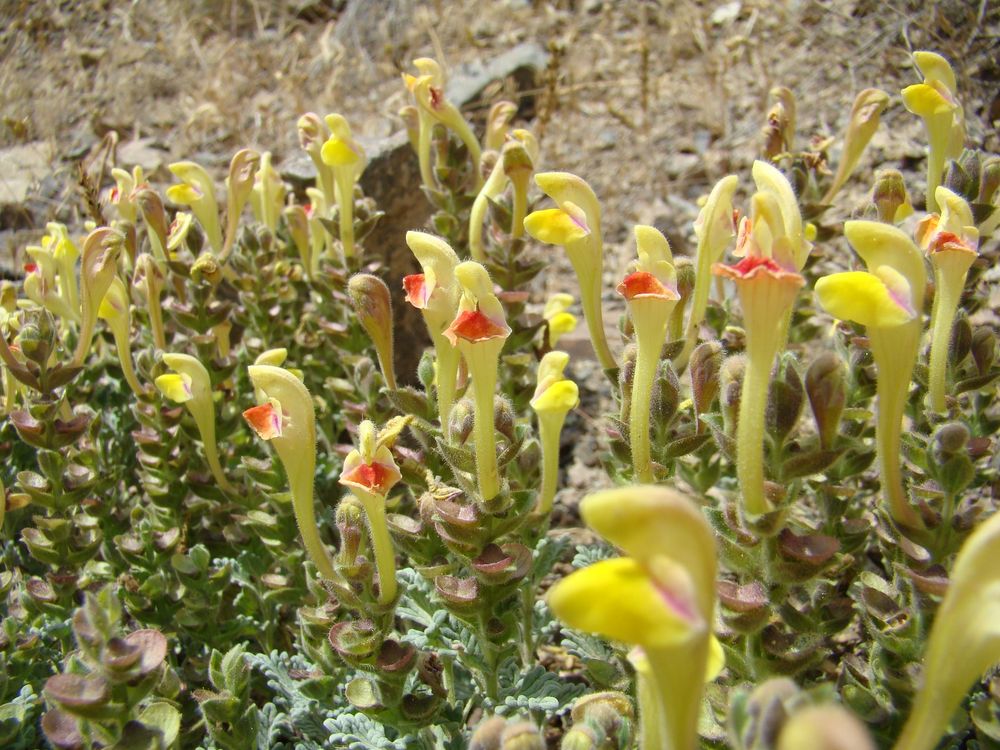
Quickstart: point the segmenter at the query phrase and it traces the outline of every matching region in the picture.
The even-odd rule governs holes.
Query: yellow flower
[[[81,293],[81,323],[77,346],[73,360],[74,365],[82,365],[86,356],[89,352],[100,304],[116,276],[118,258],[124,245],[124,237],[118,231],[103,227],[91,232],[85,240],[82,255],[80,271]]]
[[[386,520],[385,503],[388,494],[401,477],[388,445],[379,439],[375,426],[370,420],[364,420],[359,426],[359,448],[351,451],[346,457],[340,477],[339,483],[349,488],[362,504],[366,513],[379,582],[379,602],[388,605],[396,598],[397,588],[395,576],[395,555]]]
[[[457,315],[443,335],[457,348],[467,363],[474,396],[474,435],[477,477],[482,502],[487,505],[500,493],[501,485],[497,464],[494,423],[494,397],[497,387],[497,371],[500,353],[511,331],[507,323],[502,305],[493,292],[493,285],[486,268],[473,261],[468,261],[455,266],[454,275],[462,289]]]
[[[421,267],[424,273],[408,275],[403,280],[407,301],[421,312],[435,348],[436,364],[436,392],[440,425],[446,440],[450,440],[450,413],[455,400],[457,376],[461,355],[444,334],[457,312],[460,288],[455,278],[455,269],[459,263],[458,255],[445,240],[423,232],[409,231],[406,235],[406,241]]]
[[[320,537],[314,510],[314,487],[316,455],[315,411],[311,396],[303,383],[290,372],[279,367],[266,364],[254,364],[247,369],[255,390],[264,397],[263,403],[244,412],[244,417],[258,435],[272,444],[280,459],[289,481],[294,513],[308,555],[322,576],[331,580],[338,580],[331,558]],[[280,353],[272,350],[269,359],[283,359]]]
[[[637,270],[627,275],[616,289],[627,301],[638,348],[630,404],[630,434],[633,465],[637,481],[652,482],[654,478],[650,450],[649,425],[652,393],[670,318],[679,299],[670,246],[665,237],[652,226],[637,225],[634,230],[639,258]]]
[[[129,291],[124,282],[115,276],[98,309],[98,317],[106,321],[113,334],[119,359],[126,382],[136,396],[144,396],[144,390],[138,381],[132,363],[130,343],[131,323]]]
[[[695,504],[683,495],[663,487],[643,485],[598,492],[584,499],[579,508],[586,523],[629,556],[606,560],[577,571],[556,584],[549,592],[548,603],[556,616],[571,627],[642,647],[660,703],[661,731],[665,748],[694,749],[703,687],[713,652],[711,632],[715,606],[716,552],[713,532]]]
[[[169,165],[170,171],[182,182],[167,188],[167,197],[175,203],[190,206],[194,215],[202,226],[213,252],[219,253],[223,246],[223,238],[219,220],[219,210],[215,195],[213,182],[205,170],[199,165],[190,161],[181,161]]]
[[[544,307],[542,315],[548,326],[548,345],[551,349],[556,347],[561,337],[575,330],[578,322],[576,316],[568,311],[574,301],[572,295],[564,293],[556,293],[549,298]]]
[[[901,93],[906,108],[923,119],[928,136],[929,148],[927,167],[927,182],[926,203],[928,211],[938,211],[936,189],[940,183],[947,159],[956,159],[961,153],[965,134],[963,109],[957,98],[957,87],[954,72],[946,59],[934,52],[918,51],[913,53],[914,63],[924,76],[923,82],[906,87]]]
[[[355,241],[353,221],[354,197],[354,187],[367,163],[367,157],[361,145],[353,139],[351,129],[344,117],[338,114],[326,115],[325,121],[331,133],[330,138],[322,145],[321,154],[322,161],[332,168],[334,178],[339,214],[338,219],[342,249],[344,259],[353,258]]]
[[[852,320],[866,326],[870,346],[878,371],[876,440],[881,469],[882,488],[887,500],[892,518],[905,527],[920,529],[923,524],[909,502],[903,488],[900,455],[901,425],[912,373],[919,352],[926,273],[920,252],[908,236],[895,226],[875,221],[850,221],[845,223],[844,235],[868,266],[868,273],[856,272],[832,275],[818,281],[816,287],[820,303],[835,317]]]
[[[890,98],[884,91],[870,87],[860,92],[856,98],[851,110],[847,127],[843,139],[843,148],[834,179],[821,201],[824,204],[829,204],[854,170],[863,152],[879,126],[881,114],[888,105]]]
[[[226,478],[220,462],[216,440],[215,414],[210,376],[203,364],[197,359],[187,354],[175,353],[163,354],[163,363],[175,372],[160,375],[154,381],[156,388],[167,398],[178,403],[183,403],[194,419],[202,441],[209,467],[220,488],[233,495],[238,491]]]
[[[535,180],[539,187],[557,203],[558,208],[535,211],[524,219],[525,230],[534,238],[545,243],[564,246],[578,279],[581,301],[591,340],[600,363],[607,370],[613,370],[617,365],[608,345],[604,330],[601,294],[603,259],[600,207],[595,194],[588,184],[577,176],[567,173],[537,173]]]

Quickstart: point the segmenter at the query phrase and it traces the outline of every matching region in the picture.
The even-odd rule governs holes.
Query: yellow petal
[[[533,409],[537,412],[568,412],[577,406],[579,402],[579,392],[577,384],[570,380],[559,380],[550,385],[540,394],[530,402]]]
[[[843,320],[850,320],[868,327],[884,328],[901,325],[913,319],[914,314],[896,299],[882,279],[874,274],[865,272],[846,272],[829,275],[818,280],[815,288],[821,305],[834,317]],[[897,273],[897,281],[903,278]]]
[[[905,106],[911,112],[921,117],[930,117],[934,115],[950,113],[955,108],[955,104],[937,87],[931,84],[922,83],[909,86],[900,91]]]
[[[957,91],[956,77],[950,63],[942,56],[936,53],[928,51],[915,51],[912,56],[915,63],[924,77],[926,82],[939,81],[951,92]]]
[[[586,181],[575,175],[565,172],[549,172],[535,174],[535,181],[539,188],[554,200],[561,208],[565,208],[567,203],[571,203],[580,208],[587,218],[592,230],[599,235],[600,225],[600,206],[595,193]]]
[[[673,257],[669,243],[665,236],[655,227],[646,225],[635,225],[634,230],[640,269],[655,274],[654,268],[657,263],[664,262],[672,263]]]
[[[191,377],[185,374],[175,373],[168,373],[158,376],[154,381],[157,388],[165,397],[177,403],[184,403],[190,401],[193,397]]]
[[[525,230],[534,238],[544,243],[565,246],[571,242],[585,238],[590,234],[585,222],[581,222],[579,217],[575,218],[565,211],[557,208],[537,211],[530,214],[525,218],[524,223]]]
[[[865,262],[870,272],[882,265],[890,266],[903,275],[907,279],[910,289],[912,309],[919,311],[923,309],[924,292],[926,285],[926,270],[924,257],[911,238],[899,228],[882,222],[855,220],[844,222],[844,235]]]
[[[665,554],[681,566],[691,578],[693,589],[702,617],[711,623],[715,600],[716,552],[714,534],[695,502],[681,493],[661,486],[637,485],[596,492],[583,499],[580,506],[581,515],[589,526],[636,559],[649,560]]]
[[[574,331],[579,321],[576,316],[567,312],[561,312],[554,315],[548,319],[549,333],[549,345],[554,347],[560,338],[564,335]]]
[[[287,358],[287,348],[274,348],[262,352],[255,360],[254,365],[264,365],[281,366]]]
[[[184,183],[169,186],[166,191],[167,198],[174,203],[181,205],[190,205],[197,201],[202,197],[202,193],[192,185]]]
[[[631,558],[616,558],[602,561],[573,573],[553,586],[548,595],[549,606],[558,618],[573,628],[627,643],[655,647],[674,645],[686,641],[692,634],[691,623],[668,604],[668,600],[639,563]]]
[[[709,682],[713,681],[721,672],[725,666],[725,654],[722,645],[716,636],[712,634],[709,641],[709,657],[707,665],[705,681]]]
[[[565,311],[573,304],[574,300],[572,295],[565,293],[556,293],[549,297],[545,305],[543,312],[543,317],[548,320],[552,318],[556,315]]]
[[[358,161],[360,157],[348,141],[335,138],[331,138],[324,143],[321,152],[321,157],[324,163],[333,166],[345,166],[354,164]]]
[[[811,249],[811,244],[805,241],[801,214],[793,188],[782,172],[768,162],[756,160],[752,168],[752,174],[759,192],[767,193],[773,195],[778,203],[785,233],[789,238],[797,269],[801,270]]]
[[[128,291],[120,278],[115,277],[112,282],[100,304],[98,310],[98,317],[105,320],[112,320],[117,318],[126,313],[129,307]]]

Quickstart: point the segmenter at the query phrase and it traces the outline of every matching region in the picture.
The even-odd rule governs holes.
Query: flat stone
[[[53,152],[51,146],[42,140],[0,149],[0,206],[19,205],[25,201],[32,187],[37,184],[52,171]]]
[[[117,165],[129,171],[135,166],[140,166],[148,177],[167,162],[168,153],[154,138],[148,137],[134,140],[119,144],[117,148]]]

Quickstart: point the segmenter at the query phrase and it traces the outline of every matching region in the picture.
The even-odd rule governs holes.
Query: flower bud
[[[465,443],[470,435],[474,425],[474,412],[471,400],[467,399],[463,399],[452,408],[449,419],[450,423],[450,433],[454,441],[459,444]]]
[[[366,533],[364,509],[360,501],[352,495],[346,495],[337,506],[335,520],[340,536],[339,564],[351,567],[359,554],[361,542]]]
[[[222,270],[216,258],[210,253],[206,252],[199,256],[191,268],[191,277],[194,281],[199,282],[203,280],[214,286],[220,282],[222,278]]]
[[[561,750],[599,750],[605,746],[606,736],[602,730],[588,722],[575,725],[564,735],[560,746]]]
[[[971,345],[972,355],[980,375],[984,375],[992,368],[996,355],[996,336],[990,328],[983,326],[975,329],[972,334]]]
[[[964,450],[970,438],[970,432],[963,423],[953,422],[941,426],[935,433],[933,439],[934,445],[933,449],[935,460],[939,461],[947,458]]]
[[[783,728],[778,739],[777,750],[875,750],[875,745],[865,726],[849,710],[837,705],[818,705],[805,708],[792,715]]]
[[[500,750],[501,736],[506,725],[506,720],[500,716],[494,715],[480,722],[477,726],[469,742],[468,750]]]
[[[949,357],[953,365],[957,366],[961,364],[969,354],[971,348],[972,330],[967,317],[960,313],[955,321],[951,336],[949,348]]]
[[[511,403],[504,396],[497,395],[494,399],[494,423],[496,431],[500,433],[513,443],[515,440],[515,435],[514,431],[516,418]]]
[[[788,716],[788,706],[800,693],[799,689],[793,681],[787,678],[773,678],[764,682],[752,691],[747,701],[745,709],[745,721],[742,726],[735,727],[742,747],[752,747],[773,748]]]
[[[388,388],[396,391],[396,383],[393,362],[393,320],[390,290],[382,280],[370,274],[356,274],[349,282],[348,289],[351,300],[359,321],[374,343],[380,366]]]
[[[978,195],[975,202],[987,205],[993,205],[998,189],[1000,189],[1000,157],[996,156],[991,156],[982,161],[980,170]]]
[[[692,397],[696,415],[700,415],[709,412],[713,402],[719,393],[720,386],[719,377],[723,361],[722,346],[718,341],[708,341],[697,346],[692,352],[689,364],[692,388]],[[701,424],[699,420],[696,427],[700,432]]]
[[[910,215],[913,211],[902,174],[898,170],[888,169],[877,172],[872,195],[872,200],[876,207],[878,219],[884,223],[895,224]]]
[[[720,372],[720,402],[726,434],[735,436],[741,399],[742,386],[746,367],[746,355],[736,355],[726,359]]]
[[[824,352],[811,363],[806,375],[805,388],[817,427],[821,446],[826,449],[832,446],[837,436],[840,420],[847,400],[846,369],[839,356],[832,352]]]
[[[541,733],[534,723],[526,721],[518,721],[507,724],[501,736],[500,750],[546,750],[546,744]]]

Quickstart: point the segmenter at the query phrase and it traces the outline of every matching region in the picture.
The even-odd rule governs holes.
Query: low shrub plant
[[[398,240],[420,271],[391,282],[369,239],[383,213],[358,187],[368,157],[343,116],[304,114],[296,126],[317,178],[302,194],[284,183],[269,154],[245,149],[233,156],[223,191],[197,162],[171,164],[176,183],[160,191],[137,169],[120,169],[83,233],[53,223],[27,254],[23,283],[5,282],[0,297],[2,384],[0,535],[0,746],[7,748],[312,748],[754,750],[993,748],[1000,740],[1000,516],[996,516],[997,332],[988,325],[1000,170],[999,157],[966,148],[961,94],[948,61],[929,51],[913,58],[922,80],[901,91],[902,104],[927,125],[925,211],[914,211],[904,175],[884,167],[853,217],[833,207],[894,97],[875,88],[857,94],[843,136],[798,147],[794,95],[776,88],[759,161],[710,188],[693,228],[696,253],[682,258],[655,227],[635,226],[636,261],[607,289],[600,200],[582,176],[544,169],[539,144],[507,101],[493,106],[480,135],[445,96],[441,66],[422,58],[403,79],[413,102],[402,111],[433,217]],[[563,439],[596,430],[609,481],[578,504],[590,543],[554,524]],[[592,344],[602,417],[577,417],[581,389],[559,339],[575,329],[579,309]],[[404,305],[420,311],[428,343],[415,373],[396,371],[394,314]],[[547,301],[536,291],[557,250],[573,267]]]

